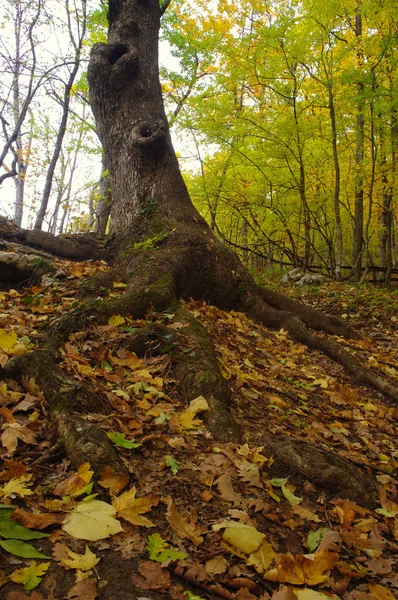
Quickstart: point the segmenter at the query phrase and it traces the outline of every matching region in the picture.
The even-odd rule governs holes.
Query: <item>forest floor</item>
[[[104,600],[225,598],[229,600],[392,600],[398,596],[398,456],[396,423],[398,409],[380,394],[362,386],[327,357],[290,340],[285,333],[266,330],[239,313],[227,312],[194,301],[185,305],[210,331],[223,373],[233,389],[233,413],[245,431],[245,444],[216,444],[202,422],[203,398],[188,407],[181,404],[177,382],[170,377],[170,365],[176,352],[195,353],[195,347],[164,347],[162,354],[141,359],[122,348],[122,340],[149,321],[170,322],[170,315],[149,311],[144,321],[113,316],[105,327],[88,322],[85,330],[72,334],[61,350],[61,369],[107,396],[114,410],[110,415],[95,414],[88,417],[108,434],[131,474],[132,486],[109,470],[96,482],[87,463],[75,471],[57,449],[56,433],[46,410],[45,394],[32,378],[21,384],[0,378],[1,467],[0,476],[0,600]],[[321,310],[349,320],[365,338],[358,342],[340,340],[364,364],[376,366],[398,382],[398,290],[372,286],[328,283],[318,287],[299,288],[267,279],[266,283]],[[57,260],[57,273],[39,286],[0,291],[0,366],[9,356],[33,349],[38,332],[45,322],[78,306],[78,287],[98,269],[107,269],[104,263],[79,263]],[[260,451],[268,431],[278,435],[295,436],[339,453],[379,483],[379,503],[370,510],[321,490],[308,481],[276,471],[271,459]],[[97,301],[122,294],[125,286],[118,281]],[[184,325],[172,324],[183,335]]]

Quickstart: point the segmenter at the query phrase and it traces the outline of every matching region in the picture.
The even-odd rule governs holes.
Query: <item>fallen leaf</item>
[[[272,563],[276,556],[271,544],[264,539],[260,545],[255,551],[251,553],[247,561],[248,565],[254,566],[257,572],[261,573],[265,573],[266,571]]]
[[[118,515],[127,521],[135,525],[146,527],[153,527],[155,526],[148,518],[139,515],[150,511],[152,507],[157,505],[160,499],[154,494],[137,498],[135,496],[136,492],[136,488],[134,487],[120,496],[112,500],[112,504]]]
[[[245,482],[254,487],[263,488],[263,485],[260,478],[259,470],[258,466],[246,460],[241,462],[237,465],[239,473],[239,478],[241,478],[243,482]]]
[[[185,553],[176,551],[168,548],[167,542],[157,533],[156,533],[149,536],[147,540],[147,549],[151,560],[158,562],[165,562],[168,560],[178,560],[186,558],[187,555]]]
[[[202,533],[200,528],[195,521],[181,515],[177,508],[170,498],[167,509],[166,518],[179,537],[190,539],[194,544],[196,546],[200,545],[203,541]]]
[[[298,497],[293,494],[287,487],[283,485],[281,488],[282,492],[284,496],[288,501],[291,505],[297,505],[301,503],[302,499],[301,497]]]
[[[330,596],[324,594],[315,590],[314,590],[306,588],[304,589],[295,589],[294,592],[297,598],[297,600],[330,600]],[[339,600],[335,597],[334,596],[335,600]]]
[[[293,588],[285,586],[286,585],[281,585],[278,591],[274,591],[271,600],[297,600],[297,596],[295,594],[293,590]]]
[[[188,409],[188,410],[196,415],[197,414],[209,410],[209,406],[207,401],[203,396],[199,396],[190,402]]]
[[[242,502],[242,498],[241,494],[236,493],[233,487],[231,476],[229,473],[225,473],[217,479],[214,483],[217,486],[221,496],[221,499],[227,502],[232,502],[234,506],[239,506]]]
[[[7,482],[4,486],[0,487],[0,497],[9,498],[15,496],[23,497],[25,496],[32,495],[33,491],[29,488],[27,484],[33,476],[30,475],[25,475],[18,478],[14,478]]]
[[[181,429],[187,429],[187,430],[199,428],[203,423],[200,419],[196,419],[196,413],[189,410],[185,410],[181,414],[177,415],[179,425],[180,425]]]
[[[8,594],[7,599],[8,600],[46,600],[44,596],[40,593],[36,592],[34,592],[28,596],[23,591],[19,590],[17,591],[13,591]]]
[[[82,489],[90,483],[94,471],[90,470],[90,463],[84,463],[79,466],[77,472],[72,475],[63,481],[62,481],[54,488],[53,493],[55,495],[61,497],[68,495],[72,495],[76,493]]]
[[[36,444],[36,434],[30,429],[26,426],[21,425],[17,423],[11,423],[6,425],[7,427],[1,437],[2,445],[7,448],[8,454],[11,455],[14,453],[17,447],[19,439],[29,444]]]
[[[302,518],[302,519],[311,521],[319,523],[321,520],[318,516],[317,514],[310,510],[297,504],[298,505],[293,505],[292,508],[293,512]]]
[[[317,585],[328,580],[330,571],[339,559],[339,554],[326,551],[322,551],[310,556],[298,555],[293,556],[291,553],[277,555],[275,562],[277,567],[265,573],[264,578],[271,581],[277,581],[283,583],[291,583],[297,585],[301,585],[305,584],[312,585]]]
[[[50,566],[50,562],[42,563],[38,564],[34,561],[32,561],[32,564],[28,567],[16,570],[10,575],[10,579],[15,583],[20,583],[24,585],[24,589],[28,591],[33,589],[39,585],[41,581],[42,577],[46,572]]]
[[[254,527],[238,522],[231,521],[213,525],[213,529],[217,531],[222,528],[225,528],[223,538],[227,543],[248,555],[256,551],[265,539],[265,535],[261,533]]]
[[[106,538],[124,530],[119,521],[115,519],[116,511],[112,506],[102,501],[91,499],[92,500],[80,502],[75,509],[70,513],[66,521],[62,527],[62,529],[75,538],[93,541]]]
[[[91,570],[100,560],[89,548],[86,544],[85,554],[78,554],[69,549],[66,545],[65,550],[66,554],[71,558],[69,559],[61,559],[65,564],[71,568],[80,570],[85,571]]]
[[[228,563],[226,559],[222,556],[217,556],[205,562],[205,567],[207,572],[212,575],[216,575],[224,573],[228,567]]]
[[[17,335],[15,331],[8,331],[4,329],[0,329],[0,348],[4,350],[7,350],[11,348],[16,344],[17,340]]]
[[[3,549],[12,554],[24,558],[48,558],[48,556],[42,553],[37,550],[33,546],[22,541],[17,539],[7,539],[5,540],[0,540],[0,545]]]
[[[140,576],[136,572],[132,576],[132,580],[133,584],[142,589],[163,590],[170,586],[171,582],[170,574],[166,570],[162,568],[160,563],[149,561],[140,562],[138,569]]]
[[[66,520],[66,515],[61,513],[58,514],[54,513],[28,513],[21,509],[16,509],[13,513],[11,517],[12,521],[14,521],[28,528],[32,529],[43,529],[51,525],[61,524]]]
[[[108,320],[108,325],[113,327],[117,327],[118,325],[123,324],[125,323],[125,319],[123,316],[119,315],[112,315]]]
[[[70,589],[68,593],[67,600],[95,600],[99,593],[97,589],[97,579],[91,578],[93,579],[85,579],[77,583]]]
[[[394,600],[394,596],[392,594],[388,589],[383,586],[379,584],[373,584],[369,583],[368,586],[371,593],[378,600]]]
[[[66,546],[63,544],[58,542],[54,544],[52,551],[52,555],[56,562],[60,564],[65,570],[69,570],[72,568],[67,565],[65,561],[68,560],[69,556],[66,551]]]
[[[101,475],[102,478],[98,482],[103,488],[108,489],[110,495],[115,495],[121,492],[126,486],[129,482],[129,478],[128,475],[121,473],[116,473],[110,466],[106,466]]]

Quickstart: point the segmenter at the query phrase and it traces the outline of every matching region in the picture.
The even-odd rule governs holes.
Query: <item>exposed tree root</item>
[[[266,450],[271,453],[277,464],[279,473],[281,468],[294,473],[298,473],[322,489],[337,497],[347,497],[361,505],[368,507],[374,506],[377,500],[377,493],[373,482],[365,473],[347,460],[331,450],[325,450],[303,440],[286,437],[267,436],[264,443]]]
[[[310,307],[276,291],[265,288],[258,287],[258,292],[262,299],[269,305],[281,311],[287,311],[297,316],[312,329],[333,335],[340,336],[350,339],[360,339],[360,335],[340,319],[334,316],[326,315],[315,310]]]
[[[13,357],[7,362],[4,372],[6,377],[22,380],[33,377],[36,383],[44,392],[50,413],[57,427],[60,437],[60,441],[73,465],[77,467],[84,462],[89,462],[96,475],[100,475],[105,466],[109,465],[116,473],[127,474],[126,469],[115,451],[110,441],[102,430],[75,414],[110,413],[110,407],[106,398],[82,385],[59,369],[53,359],[51,354],[46,350],[36,350],[36,351]]]
[[[398,390],[395,384],[382,375],[375,369],[367,368],[363,367],[355,357],[342,347],[342,345],[331,339],[319,336],[311,331],[302,320],[295,316],[294,314],[276,310],[266,304],[259,298],[254,299],[250,297],[247,309],[241,308],[250,317],[268,327],[279,328],[286,330],[294,341],[302,343],[313,349],[320,350],[333,360],[341,365],[360,382],[373,388],[379,391],[392,400],[398,403]]]
[[[105,433],[100,428],[78,416],[62,412],[57,412],[54,417],[65,451],[73,466],[76,468],[84,462],[88,462],[98,478],[107,466],[111,467],[115,472],[129,479],[128,472]]]
[[[43,390],[51,413],[58,412],[74,412],[85,413],[89,412],[104,413],[110,413],[110,408],[106,399],[101,395],[89,390],[59,369],[48,351],[39,349],[32,352],[10,358],[5,366],[4,373],[7,377],[19,379],[26,377],[33,377],[37,385]]]
[[[105,413],[110,411],[107,400],[76,382],[56,367],[55,360],[58,352],[70,333],[85,329],[89,323],[104,324],[113,314],[130,315],[137,318],[143,317],[151,306],[155,310],[173,313],[173,328],[157,324],[146,328],[128,338],[128,347],[140,355],[161,352],[167,341],[176,347],[173,359],[174,376],[179,380],[181,396],[188,403],[200,394],[206,398],[210,406],[207,416],[207,424],[215,439],[224,442],[241,440],[242,432],[229,410],[231,402],[231,391],[219,368],[214,347],[207,332],[197,320],[180,307],[179,298],[203,299],[225,309],[240,310],[268,327],[287,330],[293,339],[323,352],[342,365],[362,382],[372,386],[393,399],[398,399],[395,386],[375,371],[366,369],[337,342],[313,333],[310,328],[353,338],[359,337],[355,332],[337,319],[326,317],[278,294],[259,289],[237,259],[211,238],[204,246],[202,232],[199,245],[189,238],[189,246],[178,243],[147,251],[130,251],[122,265],[127,283],[125,296],[100,304],[94,303],[54,321],[44,329],[39,341],[40,349],[30,354],[12,358],[7,364],[6,374],[20,379],[27,375],[34,378],[45,394],[68,456],[75,465],[88,460],[98,474],[108,464],[116,471],[125,474],[125,468],[104,433],[93,424],[75,413]],[[265,446],[278,464],[282,464],[332,493],[350,498],[361,504],[372,505],[375,499],[374,488],[359,469],[332,452],[317,448],[300,440],[273,438],[265,434]],[[83,290],[83,294],[94,295],[96,288],[104,284],[103,278],[99,278]],[[105,283],[110,286],[113,276],[108,274]]]
[[[128,341],[128,348],[141,357],[148,352],[155,353],[167,344],[173,343],[180,346],[180,351],[175,353],[173,371],[174,375],[179,382],[179,389],[183,399],[187,403],[199,396],[205,397],[210,407],[209,412],[203,413],[203,419],[214,438],[221,442],[242,441],[242,432],[240,426],[233,417],[229,410],[231,403],[231,390],[222,375],[219,368],[214,347],[205,328],[191,315],[180,308],[174,315],[173,322],[184,326],[181,330],[181,335],[176,334],[174,330],[166,327],[156,325],[132,335]],[[189,353],[181,352],[184,346]]]
[[[0,235],[2,239],[12,243],[16,243],[41,249],[54,255],[76,260],[81,260],[98,259],[104,257],[104,249],[106,238],[103,236],[92,234],[83,234],[65,235],[57,237],[47,232],[35,229],[33,230],[26,230],[19,227],[3,217],[0,217]]]

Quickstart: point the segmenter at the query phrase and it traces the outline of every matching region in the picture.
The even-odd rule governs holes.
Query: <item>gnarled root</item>
[[[280,472],[284,470],[299,474],[316,485],[337,497],[348,498],[363,506],[370,507],[374,506],[377,501],[377,495],[374,483],[365,473],[347,460],[331,450],[326,450],[306,441],[283,436],[279,438],[275,436],[267,437],[264,443],[266,449],[273,457]]]

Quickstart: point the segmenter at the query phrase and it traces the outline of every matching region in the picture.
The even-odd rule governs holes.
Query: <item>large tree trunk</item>
[[[98,133],[104,146],[109,168],[113,198],[112,203],[111,234],[117,238],[119,247],[146,239],[149,233],[148,224],[156,217],[168,225],[163,230],[171,232],[174,226],[182,222],[188,222],[190,227],[197,229],[205,224],[192,205],[185,185],[181,176],[170,136],[160,88],[158,69],[158,36],[161,12],[158,3],[154,0],[139,2],[129,0],[122,2],[109,2],[109,44],[97,44],[92,51],[89,71],[90,101],[96,120]]]

